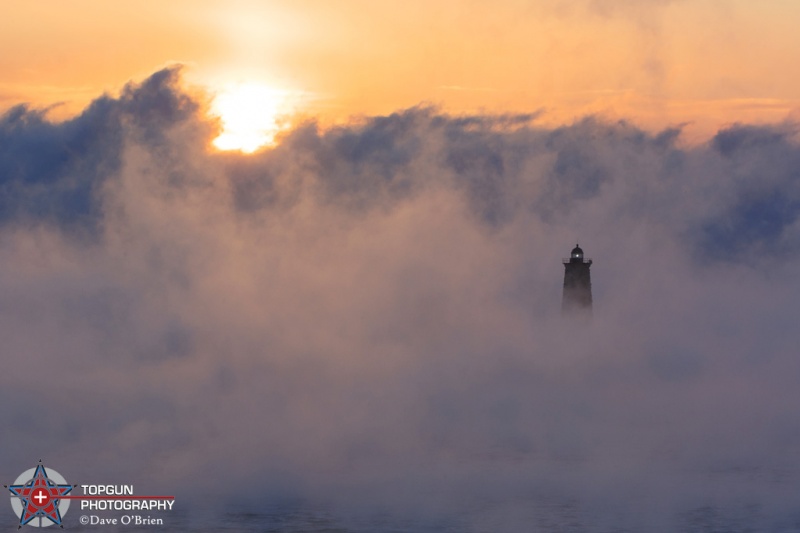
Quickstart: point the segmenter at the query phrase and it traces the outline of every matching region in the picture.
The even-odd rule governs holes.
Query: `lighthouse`
[[[591,315],[592,301],[590,268],[593,260],[585,258],[583,251],[577,243],[570,254],[569,258],[563,259],[565,270],[563,289],[562,315],[583,314]]]

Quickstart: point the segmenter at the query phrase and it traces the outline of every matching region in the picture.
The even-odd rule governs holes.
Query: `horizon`
[[[593,0],[483,3],[450,0],[432,5],[423,3],[377,4],[355,0],[333,4],[325,3],[174,1],[168,7],[118,1],[112,6],[93,0],[83,0],[66,5],[50,0],[33,4],[14,0],[6,5],[7,15],[0,24],[0,46],[16,52],[0,58],[5,78],[0,87],[0,112],[25,101],[38,108],[51,108],[54,119],[72,118],[103,93],[114,95],[129,81],[139,82],[166,65],[185,64],[187,84],[213,96],[241,83],[288,95],[281,112],[313,117],[326,124],[347,123],[352,117],[384,115],[421,105],[433,105],[452,115],[538,113],[543,126],[567,125],[591,114],[610,121],[625,119],[651,132],[683,125],[689,143],[705,142],[722,128],[738,122],[760,124],[797,120],[800,79],[789,67],[800,53],[800,41],[789,22],[800,16],[800,7],[790,2],[755,3],[735,0],[725,2],[665,0],[597,2]]]

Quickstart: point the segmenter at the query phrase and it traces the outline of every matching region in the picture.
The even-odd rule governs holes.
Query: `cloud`
[[[94,102],[77,118],[54,124],[35,108],[15,107],[0,118],[0,320],[5,358],[0,384],[7,479],[41,458],[73,479],[136,483],[137,489],[171,490],[186,501],[259,502],[297,498],[343,521],[417,515],[410,529],[445,527],[468,531],[550,530],[567,522],[587,531],[625,530],[673,531],[742,525],[755,530],[785,530],[798,519],[793,491],[799,447],[795,309],[798,291],[798,148],[792,127],[733,125],[702,146],[682,147],[679,128],[656,132],[590,117],[556,128],[537,126],[534,117],[450,116],[422,106],[325,130],[310,122],[296,126],[273,148],[250,156],[215,153],[208,148],[215,131],[200,102],[181,90],[178,70],[169,69]],[[560,318],[561,263],[577,239],[592,258],[595,309],[592,323],[580,326]],[[244,484],[255,493],[250,500],[239,493]]]

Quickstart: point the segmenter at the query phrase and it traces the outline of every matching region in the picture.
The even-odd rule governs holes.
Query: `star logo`
[[[55,524],[63,528],[62,517],[66,512],[69,506],[69,500],[62,500],[61,497],[66,496],[75,486],[67,484],[65,478],[51,468],[49,472],[40,461],[36,468],[28,470],[19,476],[13,485],[7,487],[12,494],[11,502],[14,510],[20,519],[19,528],[29,524],[36,527],[47,527]]]

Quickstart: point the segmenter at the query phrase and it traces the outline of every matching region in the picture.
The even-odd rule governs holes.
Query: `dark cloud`
[[[57,224],[79,224],[84,226],[96,223],[101,214],[97,191],[109,177],[119,172],[125,142],[134,142],[145,145],[151,150],[170,149],[165,134],[181,124],[196,119],[197,103],[176,88],[179,72],[177,67],[159,71],[142,83],[126,85],[118,99],[106,96],[97,99],[79,116],[61,123],[52,123],[46,119],[45,112],[22,105],[10,109],[0,117],[0,183],[3,193],[0,197],[0,219],[8,222],[22,218],[48,219]]]
[[[759,126],[735,125],[719,131],[711,141],[711,147],[722,155],[721,170],[727,182],[724,190],[730,195],[724,203],[723,212],[705,221],[702,227],[703,245],[708,251],[725,260],[739,260],[758,255],[770,260],[788,260],[797,253],[795,224],[800,214],[800,152],[794,138],[795,130],[784,126]]]
[[[251,156],[213,153],[209,148],[215,127],[204,118],[201,104],[180,89],[178,71],[170,69],[97,100],[77,118],[53,124],[38,110],[16,107],[0,118],[0,325],[6,357],[0,380],[7,480],[42,457],[69,476],[172,490],[188,502],[302,501],[343,521],[415,515],[407,530],[546,531],[568,526],[578,531],[790,530],[799,518],[794,493],[800,448],[796,312],[800,149],[787,126],[731,126],[703,146],[682,147],[679,127],[651,134],[627,122],[608,122],[590,117],[555,129],[536,125],[535,117],[453,117],[422,106],[326,130],[307,122],[286,133],[278,145]],[[587,325],[560,319],[561,259],[578,240],[593,260],[594,319]],[[238,494],[243,485],[253,490],[250,501]]]

